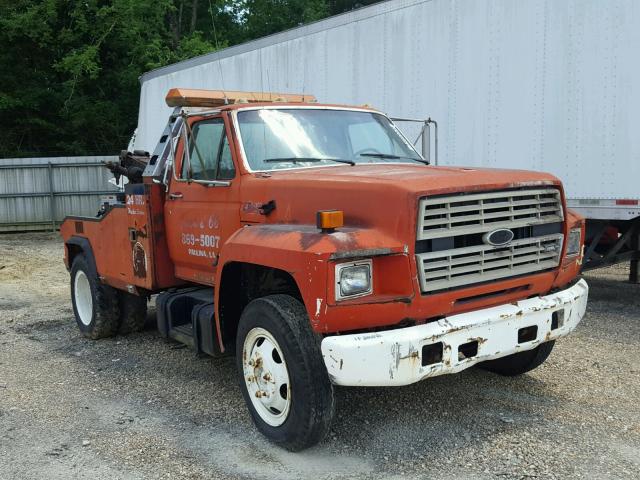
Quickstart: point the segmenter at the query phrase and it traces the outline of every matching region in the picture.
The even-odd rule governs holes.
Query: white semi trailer
[[[266,91],[302,91],[312,93],[322,102],[355,104],[369,103],[395,117],[438,120],[437,160],[438,164],[515,168],[548,171],[562,178],[570,205],[589,219],[585,269],[622,261],[631,261],[631,280],[637,282],[640,253],[640,1],[626,0],[392,0],[149,72],[143,75],[138,128],[134,148],[150,151],[160,136],[169,112],[163,97],[173,87]],[[408,136],[417,135],[419,126],[406,124]],[[435,134],[428,140],[433,151]]]

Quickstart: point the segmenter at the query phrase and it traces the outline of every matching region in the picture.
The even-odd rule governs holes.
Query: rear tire
[[[478,365],[482,368],[504,376],[515,376],[523,374],[536,368],[544,363],[552,351],[555,341],[548,341],[531,350],[517,353],[501,358],[484,362]]]
[[[259,431],[271,441],[291,451],[303,450],[321,441],[328,432],[334,412],[333,387],[329,379],[319,346],[320,340],[311,328],[305,307],[296,299],[287,295],[277,294],[253,300],[244,310],[241,316],[236,341],[236,362],[242,393],[254,422]]]
[[[135,332],[139,332],[143,330],[146,322],[147,312],[147,300],[146,296],[142,296],[134,295],[124,291],[118,292],[120,312],[120,319],[119,334],[125,334]]]
[[[71,295],[74,312],[77,324],[81,332],[88,338],[95,339],[113,336],[117,332],[119,324],[119,305],[117,291],[112,287],[102,284],[88,264],[85,256],[79,255],[73,261],[71,272]]]

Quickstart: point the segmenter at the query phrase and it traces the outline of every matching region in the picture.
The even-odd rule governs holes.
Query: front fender
[[[283,270],[291,274],[295,281],[301,294],[313,327],[317,331],[328,331],[325,319],[329,306],[327,305],[328,279],[332,278],[328,273],[328,265],[341,261],[380,256],[407,255],[408,247],[371,229],[342,228],[332,233],[322,233],[313,225],[266,225],[262,224],[244,227],[231,236],[221,249],[216,276],[216,285],[220,285],[221,276],[226,264],[232,262],[244,262]],[[217,288],[215,301],[218,306],[219,287]]]

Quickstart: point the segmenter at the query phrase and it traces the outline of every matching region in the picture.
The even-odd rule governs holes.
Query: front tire
[[[299,451],[320,442],[328,432],[334,412],[333,388],[328,376],[321,354],[318,337],[311,329],[305,307],[292,296],[277,294],[253,300],[244,310],[240,320],[236,342],[236,361],[242,393],[256,427],[271,441],[291,451]]]
[[[515,376],[523,374],[536,368],[544,363],[551,353],[556,341],[549,341],[539,345],[534,349],[517,353],[501,358],[484,362],[478,365],[482,368],[505,376]]]
[[[95,339],[113,336],[118,331],[119,321],[119,308],[117,290],[101,283],[83,255],[78,255],[73,262],[71,272],[71,293],[73,308],[77,324],[81,332],[88,338]]]

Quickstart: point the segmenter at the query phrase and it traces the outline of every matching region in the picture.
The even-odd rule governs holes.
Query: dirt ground
[[[330,436],[318,447],[293,455],[269,444],[253,428],[238,388],[232,359],[196,358],[192,351],[167,342],[154,331],[155,314],[151,308],[146,332],[94,342],[83,338],[76,327],[70,303],[68,274],[62,263],[63,248],[58,236],[50,234],[0,235],[0,479],[230,478],[285,479],[365,478],[370,479],[418,478],[469,479],[578,478],[636,478],[640,477],[640,286],[626,283],[626,265],[586,274],[591,290],[587,316],[573,335],[558,342],[549,360],[542,367],[519,378],[504,378],[475,368],[453,376],[438,377],[404,388],[337,388],[337,414]]]

